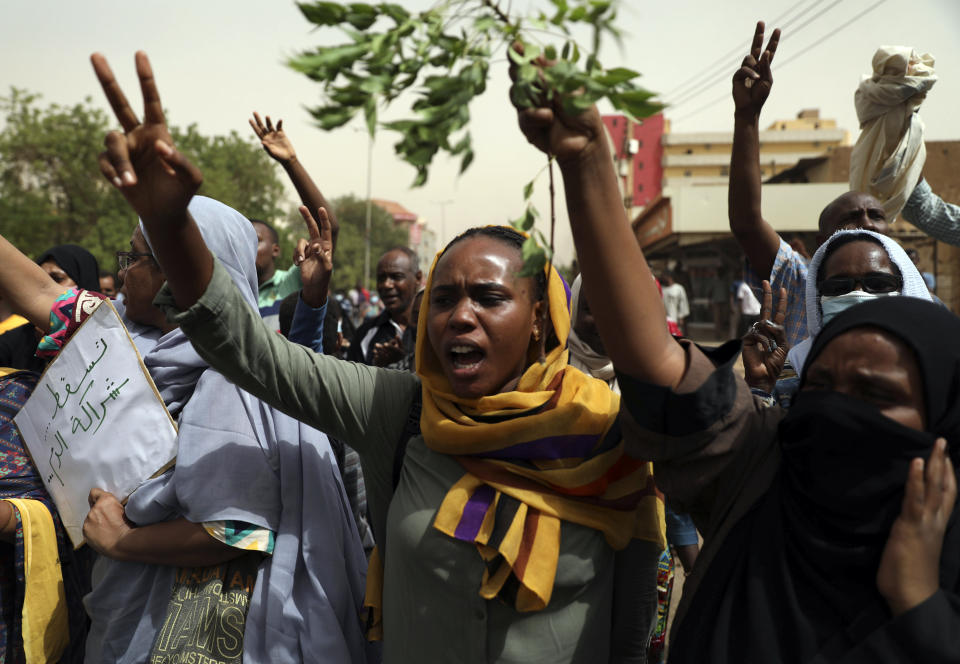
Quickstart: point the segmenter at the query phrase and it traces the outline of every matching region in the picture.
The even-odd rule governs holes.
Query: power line
[[[841,30],[860,18],[886,2],[886,0],[878,0],[878,1],[832,31],[828,33],[802,51],[790,57],[781,63],[779,67],[783,67],[812,48],[820,44],[836,34]]]
[[[729,62],[726,67],[696,89],[690,90],[679,97],[682,97],[667,104],[675,108],[699,96],[718,83],[726,80],[730,75],[731,65]],[[798,33],[842,2],[844,0],[834,0],[832,3],[818,12],[788,34],[788,37],[795,38]],[[794,17],[794,19],[800,18],[806,11]],[[784,30],[790,26],[784,26]],[[806,8],[810,10],[813,6]]]
[[[805,54],[812,49],[838,33],[860,18],[864,16],[886,2],[886,0],[879,0],[873,4],[810,44],[799,52],[779,63],[778,69],[781,69],[788,64]],[[725,93],[703,105],[696,110],[677,119],[677,121],[683,120],[694,116],[706,110],[729,96],[729,93]]]
[[[679,95],[679,91],[687,87],[692,82],[699,80],[705,72],[712,71],[718,65],[726,66],[729,58],[745,51],[752,43],[752,39],[746,42],[738,45],[718,58],[712,63],[703,68],[671,90],[664,94],[664,97],[670,97],[675,95]],[[797,7],[802,6],[803,2],[792,5],[777,18],[770,22],[770,25],[777,25],[787,15]],[[814,0],[813,7],[824,0]]]

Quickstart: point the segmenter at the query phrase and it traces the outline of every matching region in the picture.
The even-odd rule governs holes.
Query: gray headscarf
[[[807,274],[805,296],[808,337],[788,351],[788,358],[798,375],[801,374],[813,340],[822,327],[822,315],[817,287],[817,275],[829,247],[840,238],[851,235],[865,235],[880,241],[890,260],[900,271],[903,281],[903,285],[900,295],[933,301],[921,275],[902,247],[891,238],[872,231],[862,229],[838,230],[820,246],[810,261]]]
[[[569,364],[589,375],[607,382],[613,392],[620,393],[613,364],[609,358],[598,353],[577,335],[575,327],[579,313],[582,294],[582,280],[579,274],[571,286],[571,327],[567,340],[569,355]]]
[[[200,359],[185,335],[177,329],[161,337],[133,324],[133,336],[170,411],[178,413],[178,458],[174,469],[140,486],[128,500],[125,513],[135,524],[144,525],[184,517],[193,522],[236,520],[274,531],[275,551],[261,562],[246,621],[243,656],[246,662],[303,661],[321,653],[332,661],[365,662],[368,648],[360,619],[367,561],[343,489],[333,452],[325,435],[282,414],[234,386]],[[100,558],[94,573],[94,591],[84,600],[92,621],[86,661],[143,662],[164,620],[174,581],[175,567],[121,562]],[[210,249],[226,269],[252,308],[256,309],[257,282],[255,269],[256,235],[247,218],[213,199],[195,196],[188,207]]]

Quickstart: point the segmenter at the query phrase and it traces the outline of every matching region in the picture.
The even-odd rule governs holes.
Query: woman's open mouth
[[[469,372],[479,367],[485,356],[484,351],[477,347],[470,345],[461,344],[450,347],[449,355],[453,369],[457,372]]]

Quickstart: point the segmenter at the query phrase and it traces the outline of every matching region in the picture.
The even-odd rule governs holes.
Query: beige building
[[[777,120],[760,133],[761,149],[761,175],[766,179],[794,166],[802,160],[827,155],[838,147],[851,144],[849,132],[837,127],[834,119],[820,119],[818,109],[807,109],[798,113],[797,119]],[[732,132],[711,132],[671,133],[667,122],[662,138],[663,154],[663,184],[665,188],[691,182],[727,184],[732,144]]]

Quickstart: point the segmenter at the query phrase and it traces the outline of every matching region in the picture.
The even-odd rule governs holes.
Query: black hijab
[[[36,259],[37,265],[52,259],[77,285],[81,289],[99,292],[99,268],[96,258],[87,250],[79,246],[71,244],[63,244],[51,248],[47,250]]]
[[[670,663],[679,662],[807,662],[864,661],[857,655],[891,618],[885,602],[876,587],[877,569],[891,527],[900,512],[909,464],[914,457],[928,457],[938,436],[945,437],[955,462],[960,443],[960,319],[936,304],[912,298],[886,298],[852,307],[825,326],[812,344],[805,370],[834,338],[854,328],[873,327],[892,333],[913,350],[922,377],[928,431],[916,431],[883,416],[875,406],[836,392],[801,392],[778,430],[783,463],[769,491],[732,530],[715,556],[671,645]],[[940,586],[955,597],[960,589],[960,528],[956,507],[948,526],[941,557]]]

